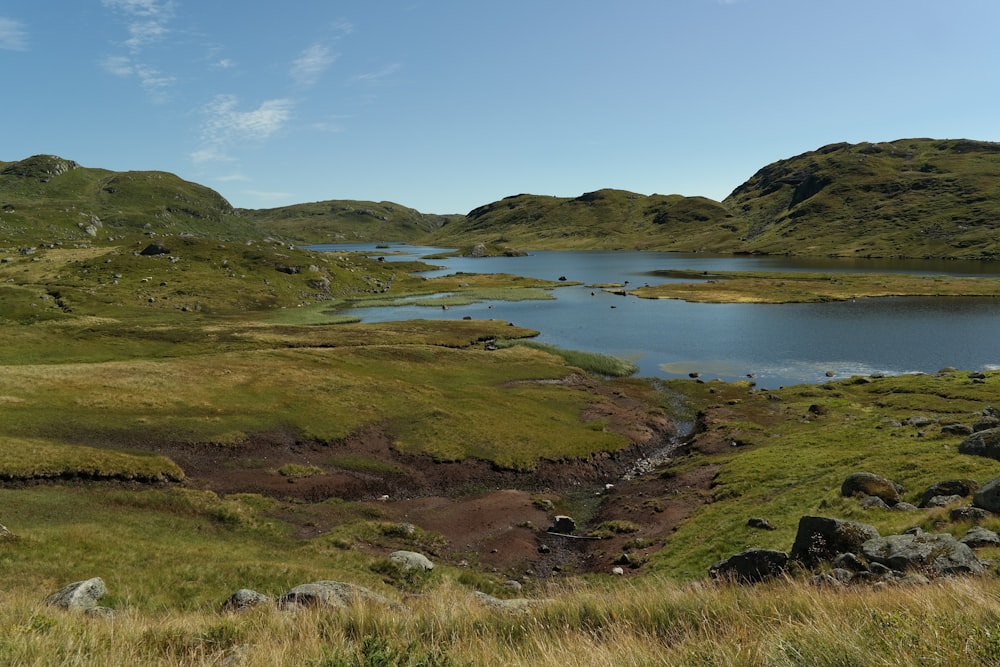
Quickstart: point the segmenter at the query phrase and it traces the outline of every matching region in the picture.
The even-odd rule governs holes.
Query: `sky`
[[[0,0],[0,161],[13,161],[37,154],[54,154],[97,169],[167,171],[217,190],[237,208],[265,208],[332,199],[391,201],[429,213],[459,213],[519,193],[572,197],[602,188],[722,199],[766,164],[835,143],[922,137],[1000,141],[1000,2],[994,0],[277,0]]]

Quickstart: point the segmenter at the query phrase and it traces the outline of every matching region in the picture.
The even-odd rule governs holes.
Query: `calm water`
[[[562,287],[554,291],[556,301],[492,302],[448,309],[412,306],[354,310],[365,322],[419,318],[458,319],[464,317],[501,319],[542,332],[536,340],[566,348],[607,353],[636,361],[643,376],[680,377],[696,371],[704,378],[741,379],[752,372],[759,387],[826,381],[828,371],[842,377],[855,374],[933,372],[947,366],[971,370],[1000,368],[1000,298],[889,298],[818,304],[701,304],[618,296],[585,287]],[[446,267],[422,275],[504,272],[552,280],[562,277],[587,284],[602,283],[658,284],[665,280],[647,274],[655,269],[754,271],[868,271],[1000,277],[1000,264],[986,262],[804,259],[777,257],[741,257],[675,253],[611,251],[565,252],[538,252],[526,257],[431,260],[427,263]],[[396,245],[380,251],[372,246],[314,246],[320,250],[356,250],[391,253],[406,251],[404,256],[385,255],[387,261],[419,258],[442,249]]]

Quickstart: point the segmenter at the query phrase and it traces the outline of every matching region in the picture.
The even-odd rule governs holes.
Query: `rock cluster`
[[[898,535],[882,536],[875,527],[864,523],[819,516],[802,516],[793,545],[789,553],[767,549],[750,549],[713,564],[708,572],[713,578],[748,583],[759,582],[785,575],[795,568],[817,571],[813,581],[823,584],[926,582],[932,577],[950,575],[981,575],[987,570],[973,549],[1000,546],[1000,536],[981,526],[973,526],[960,540],[948,533],[932,534],[915,527]],[[922,492],[920,502],[922,508],[956,506],[948,513],[953,521],[974,521],[1000,513],[1000,476],[980,485],[971,480],[947,480],[933,484]],[[858,499],[862,507],[914,511],[918,508],[901,500],[905,489],[891,480],[870,472],[858,472],[848,476],[842,484],[841,495]],[[957,506],[971,496],[971,505]]]

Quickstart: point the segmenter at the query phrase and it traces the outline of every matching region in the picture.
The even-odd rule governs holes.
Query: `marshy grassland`
[[[531,344],[535,332],[495,320],[419,320],[362,325],[339,316],[339,307],[363,301],[381,304],[444,292],[471,298],[537,298],[558,285],[512,276],[457,275],[428,281],[393,265],[350,253],[322,255],[274,243],[226,243],[181,237],[164,240],[170,253],[141,256],[146,240],[83,248],[41,248],[27,255],[9,251],[0,272],[0,520],[12,534],[0,537],[0,664],[23,665],[993,665],[1000,661],[1000,580],[993,565],[987,577],[939,579],[922,586],[814,587],[806,573],[752,587],[707,582],[710,564],[749,547],[789,550],[802,514],[864,521],[887,535],[915,527],[962,536],[971,523],[951,520],[947,507],[903,512],[868,510],[838,492],[847,474],[867,470],[896,480],[913,504],[928,485],[948,478],[984,481],[1000,475],[1000,461],[958,454],[960,438],[941,427],[969,423],[998,400],[999,374],[947,370],[931,375],[837,379],[822,385],[760,390],[751,382],[649,381],[629,377],[628,362]],[[276,493],[275,481],[288,489],[347,472],[376,479],[404,474],[406,460],[433,467],[468,460],[510,480],[553,462],[614,460],[634,445],[608,411],[617,399],[635,415],[695,424],[691,439],[654,468],[614,488],[528,489],[542,506],[577,515],[593,559],[567,560],[556,573],[483,566],[464,544],[450,544],[440,533],[401,522],[390,502],[327,493],[316,497]],[[267,605],[234,615],[219,610],[234,590],[250,587],[274,598],[298,584],[323,580],[347,581],[372,589],[397,604],[286,612]],[[64,584],[98,576],[107,582],[109,617],[68,614],[41,601]],[[194,450],[220,471],[252,469],[271,486],[220,492],[185,467]],[[425,576],[386,568],[385,555],[400,548],[428,553],[438,566]],[[392,461],[343,447],[346,440],[375,425],[395,454]],[[533,601],[516,612],[485,603],[475,593]],[[496,490],[468,479],[452,491],[463,499]],[[625,552],[631,557],[624,576],[612,576],[609,564]],[[511,516],[505,522],[540,534],[545,528]],[[775,531],[748,528],[749,516],[765,517]],[[912,278],[915,286],[944,291],[936,279]],[[658,530],[667,515],[681,517],[669,530]],[[815,275],[805,292],[833,279]],[[980,558],[996,559],[1000,550],[983,549]],[[979,523],[1000,531],[996,516]]]

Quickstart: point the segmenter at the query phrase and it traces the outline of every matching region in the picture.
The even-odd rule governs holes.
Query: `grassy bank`
[[[704,272],[685,270],[652,271],[655,276],[679,280],[693,280],[697,282],[671,282],[629,290],[630,294],[645,298],[667,298],[706,303],[798,303],[840,301],[862,298],[897,296],[971,296],[994,297],[1000,296],[1000,279],[896,274],[856,273],[745,272]]]

